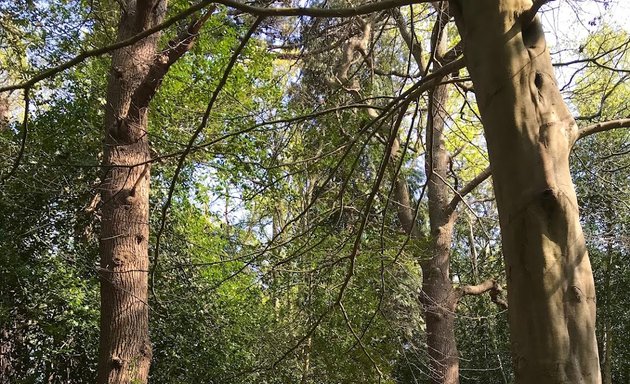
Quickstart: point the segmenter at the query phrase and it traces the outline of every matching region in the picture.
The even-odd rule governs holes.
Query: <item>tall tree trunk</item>
[[[155,58],[158,35],[154,34],[131,46],[115,51],[112,55],[112,64],[109,76],[105,117],[104,166],[107,172],[102,185],[102,226],[100,242],[101,270],[101,322],[98,379],[98,383],[147,383],[152,354],[148,326],[148,291],[149,187],[149,165],[134,166],[150,160],[150,154],[147,133],[147,112],[148,100],[136,97]],[[118,31],[118,40],[124,40],[159,23],[163,19],[166,8],[166,0],[129,0],[124,3]]]
[[[420,261],[423,279],[421,300],[425,314],[428,353],[430,358],[430,379],[432,384],[459,384],[459,359],[454,332],[455,310],[454,292],[450,275],[450,253],[455,216],[449,209],[450,191],[446,183],[449,157],[444,145],[443,133],[446,116],[445,106],[448,96],[447,85],[440,85],[429,93],[430,105],[429,120],[427,126],[427,154],[425,160],[428,183],[428,204],[430,227],[430,258]]]
[[[577,200],[569,169],[569,153],[577,135],[577,127],[559,92],[541,24],[535,13],[542,2],[533,7],[532,0],[451,0],[457,7],[456,19],[465,47],[465,56],[473,82],[486,136],[500,221],[507,276],[512,358],[517,383],[555,384],[564,383],[601,384],[595,329],[595,291],[591,268],[579,220]]]
[[[481,294],[490,290],[500,289],[493,282],[485,288],[462,290],[453,288],[450,272],[450,252],[454,227],[457,215],[455,209],[460,199],[450,197],[451,193],[450,188],[446,183],[449,166],[449,155],[444,145],[444,131],[448,114],[445,108],[448,97],[447,85],[439,85],[429,93],[429,110],[426,134],[427,150],[425,158],[425,172],[428,178],[429,237],[422,233],[418,225],[414,225],[414,217],[408,185],[404,178],[397,177],[394,196],[398,207],[398,217],[404,230],[413,238],[428,238],[430,246],[429,255],[418,255],[422,271],[423,281],[421,297],[425,318],[430,380],[431,384],[459,384],[459,359],[455,336],[455,313],[458,301],[464,294]],[[433,28],[430,50],[435,59],[441,62],[447,51],[446,28],[450,14],[446,4],[434,3],[435,8],[438,12],[438,18]],[[412,52],[421,73],[426,74],[427,64],[423,58],[419,43],[413,39],[400,12],[394,11],[394,17],[408,47]],[[488,177],[481,174],[467,189],[457,196],[463,196]],[[400,143],[396,140],[392,149],[394,163],[398,163],[400,154]],[[439,83],[445,79],[438,79],[435,83]]]
[[[425,316],[428,354],[429,358],[430,382],[434,384],[459,384],[459,359],[455,336],[455,313],[459,299],[465,295],[478,295],[490,291],[498,292],[500,288],[492,281],[485,282],[477,286],[454,289],[450,275],[450,252],[456,215],[455,208],[459,200],[450,198],[450,188],[446,183],[449,160],[449,155],[444,145],[443,132],[447,115],[444,106],[449,94],[445,85],[440,85],[430,92],[431,107],[427,127],[427,143],[430,148],[425,159],[426,174],[429,178],[428,185],[428,196],[430,236],[423,235],[418,225],[414,225],[414,217],[408,185],[404,178],[398,177],[395,183],[394,197],[398,210],[398,217],[404,230],[412,237],[417,239],[428,238],[430,246],[428,257],[424,254],[418,255],[422,271],[423,281],[421,299]],[[400,159],[396,159],[400,154],[400,144],[396,139],[392,150],[394,160],[396,164]],[[473,184],[477,185],[488,176],[481,175]],[[475,188],[471,185],[466,189],[469,191]],[[460,194],[465,195],[466,191],[462,190]]]
[[[445,108],[448,97],[447,85],[439,85],[429,92],[429,109],[426,133],[427,150],[425,158],[425,172],[428,178],[428,200],[430,235],[428,236],[430,244],[429,259],[424,259],[428,255],[418,255],[421,267],[423,280],[421,296],[421,300],[425,316],[430,382],[434,384],[459,384],[459,359],[455,336],[455,313],[458,296],[453,287],[450,275],[450,252],[456,215],[455,211],[451,208],[450,189],[446,183],[449,164],[449,155],[444,145],[444,135],[445,121],[448,115]],[[399,176],[395,186],[395,197],[398,207],[398,216],[405,231],[412,237],[425,237],[414,223],[415,218],[410,207],[411,203],[407,182]],[[431,39],[430,50],[434,59],[440,60],[447,51],[446,27],[450,15],[446,4],[434,3],[434,7],[438,12]],[[406,23],[400,12],[395,9],[394,17],[405,42],[412,53],[420,72],[426,75],[427,64],[422,55],[421,45],[407,29]],[[400,150],[400,143],[396,141],[392,152],[397,158]]]

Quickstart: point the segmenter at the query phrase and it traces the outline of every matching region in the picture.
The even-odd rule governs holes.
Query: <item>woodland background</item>
[[[153,351],[150,374],[151,383],[425,383],[436,379],[426,335],[426,310],[423,306],[421,262],[431,258],[430,229],[426,166],[430,148],[430,93],[420,94],[400,113],[369,123],[390,103],[424,77],[436,54],[429,49],[441,10],[435,4],[418,4],[345,18],[287,17],[262,19],[253,33],[248,32],[256,18],[249,14],[218,4],[176,22],[163,30],[158,42],[162,46],[205,16],[192,45],[167,71],[148,108],[148,139],[151,149],[149,224],[149,330]],[[2,85],[24,84],[41,73],[47,75],[23,88],[0,93],[0,383],[87,383],[96,380],[99,338],[99,246],[102,204],[104,120],[111,52],[91,56],[49,77],[45,72],[85,52],[115,43],[122,5],[115,0],[0,1],[0,73]],[[450,279],[454,288],[493,282],[481,295],[462,295],[453,312],[462,383],[513,383],[505,301],[505,276],[494,195],[487,173],[488,158],[472,84],[465,69],[457,69],[445,84],[447,98],[439,107],[444,123],[440,133],[447,158],[442,176],[448,200],[460,198],[450,246]],[[620,128],[580,139],[570,157],[597,289],[597,336],[605,382],[630,383],[630,300],[626,291],[630,283],[630,131]],[[628,117],[630,94],[630,31],[618,23],[621,6],[613,2],[561,1],[544,6],[542,14],[560,89],[580,127]],[[395,191],[404,180],[415,225],[406,227]],[[399,153],[383,173],[392,124],[400,126],[396,137]],[[450,22],[439,40],[456,56],[458,34]],[[170,1],[166,19],[188,9],[190,2]],[[350,7],[362,4],[352,0],[337,0],[312,7]],[[214,91],[220,90],[206,120],[203,114]],[[260,7],[282,5],[254,1]]]

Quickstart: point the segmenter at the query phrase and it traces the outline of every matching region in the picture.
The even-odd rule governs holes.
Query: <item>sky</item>
[[[547,40],[553,49],[559,43],[568,43],[572,41],[578,44],[586,38],[589,34],[598,30],[603,23],[609,24],[623,28],[630,31],[630,2],[626,0],[611,0],[606,2],[610,5],[604,6],[603,0],[552,0],[542,8],[542,20],[545,27]]]
[[[630,2],[625,0],[552,0],[541,8],[541,18],[544,26],[546,37],[554,63],[571,61],[579,57],[579,48],[587,40],[589,35],[601,29],[603,25],[608,25],[615,29],[624,29],[630,33]],[[569,90],[574,79],[573,74],[581,68],[580,64],[556,67],[556,74],[560,87]]]

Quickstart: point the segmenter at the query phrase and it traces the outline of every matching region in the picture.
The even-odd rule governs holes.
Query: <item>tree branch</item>
[[[531,8],[525,11],[520,15],[519,19],[522,29],[526,29],[532,22],[536,16],[541,7],[545,4],[554,0],[534,0],[533,4]]]
[[[157,55],[143,82],[137,89],[132,98],[132,105],[135,109],[140,110],[148,106],[171,66],[180,58],[193,47],[201,28],[210,17],[214,8],[209,8],[202,16],[191,22],[187,28],[183,31],[174,39],[168,42],[167,48]]]
[[[376,68],[374,70],[374,74],[381,76],[394,77],[396,77],[408,79],[415,79],[421,76],[419,73],[415,74],[408,74],[410,75],[394,70],[386,71]]]
[[[472,286],[468,285],[459,287],[459,291],[461,292],[462,296],[471,295],[480,295],[485,293],[494,288],[498,284],[493,280],[487,280],[480,284]]]
[[[359,19],[362,25],[361,28],[361,32],[359,36],[355,36],[349,39],[343,53],[343,57],[337,68],[337,78],[341,86],[348,86],[351,91],[359,91],[359,85],[356,81],[356,79],[350,84],[349,71],[354,61],[355,52],[358,52],[363,55],[366,56],[369,45],[372,32],[373,20],[363,21]]]
[[[593,134],[619,128],[630,128],[630,118],[623,118],[625,119],[620,119],[597,123],[592,125],[587,126],[578,130],[574,143],[585,137],[589,136]]]
[[[329,52],[337,48],[345,43],[344,39],[339,39],[338,41],[325,47],[316,49],[311,51],[306,51],[302,48],[299,52],[291,52],[287,51],[283,52],[277,52],[273,50],[280,49],[295,49],[298,47],[272,47],[271,51],[277,59],[293,60],[297,60],[303,58],[307,56],[320,54]]]
[[[433,72],[423,77],[421,81],[417,83],[405,92],[408,98],[414,98],[419,97],[423,93],[439,84],[441,79],[446,75],[465,67],[465,57],[461,57],[444,65]]]
[[[461,286],[456,288],[457,293],[459,298],[466,296],[477,296],[489,292],[492,301],[499,306],[505,309],[509,308],[508,307],[508,303],[502,298],[500,296],[503,290],[500,284],[498,284],[495,280],[491,279],[483,282],[483,283],[473,286]]]
[[[411,53],[417,65],[421,75],[427,74],[424,71],[426,67],[426,63],[423,56],[422,46],[412,34],[411,34],[407,28],[407,25],[401,12],[397,9],[393,9],[392,14],[397,26],[401,36]]]
[[[491,176],[491,171],[490,167],[488,167],[485,169],[461,189],[455,193],[455,195],[451,201],[448,206],[448,212],[454,212],[459,202],[463,200],[463,196],[464,197],[475,189],[479,185]]]
[[[393,8],[415,4],[427,3],[433,0],[386,0],[369,3],[358,7],[340,8],[305,8],[301,7],[293,8],[269,8],[253,6],[234,0],[219,0],[213,2],[220,4],[239,10],[239,11],[261,17],[299,16],[331,18],[336,18],[358,16],[386,10]]]
[[[432,29],[430,44],[431,49],[429,61],[426,65],[425,72],[428,72],[430,64],[431,65],[435,59],[439,62],[446,62],[443,57],[447,50],[446,44],[448,44],[444,34],[447,25],[450,19],[450,15],[448,3],[434,2],[433,5],[438,14]]]

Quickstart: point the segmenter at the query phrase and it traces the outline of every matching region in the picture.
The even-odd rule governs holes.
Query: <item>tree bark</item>
[[[421,267],[423,280],[421,298],[426,324],[426,341],[429,358],[429,379],[432,384],[459,384],[459,359],[455,336],[455,312],[459,296],[453,287],[450,272],[450,252],[456,215],[454,208],[459,201],[452,202],[450,196],[450,188],[446,183],[449,166],[449,155],[444,144],[444,131],[448,114],[445,108],[448,97],[447,85],[439,85],[429,92],[429,109],[426,131],[426,143],[428,149],[425,156],[425,173],[428,179],[427,184],[430,234],[428,238],[430,247],[428,255],[418,255]],[[425,237],[416,224],[406,180],[399,176],[395,182],[395,197],[398,207],[398,217],[402,226],[409,235],[416,238]],[[449,15],[446,5],[436,3],[435,7],[439,15],[433,29],[430,47],[433,59],[440,60],[447,50],[445,30]],[[426,75],[427,65],[422,56],[421,48],[407,31],[406,23],[399,12],[394,11],[395,19],[406,43],[413,54],[420,72]],[[400,145],[396,140],[392,153],[399,155]],[[438,79],[436,83],[441,83],[444,79]]]
[[[115,51],[112,55],[112,63],[108,81],[105,128],[104,165],[107,172],[102,184],[102,225],[100,242],[101,300],[101,309],[98,383],[147,383],[152,354],[148,326],[148,280],[149,198],[149,164],[135,166],[150,160],[149,144],[147,134],[147,108],[151,95],[139,95],[156,55],[156,47],[159,36],[154,34],[128,47]],[[118,40],[126,39],[161,22],[166,10],[166,0],[127,0],[123,6],[118,32]]]
[[[487,141],[499,214],[507,276],[512,358],[517,383],[555,384],[564,383],[601,383],[595,329],[595,292],[591,268],[579,220],[577,201],[569,170],[569,153],[578,133],[577,127],[558,90],[541,23],[532,13],[541,5],[540,1],[534,6],[531,0],[452,0],[457,7],[456,21],[465,46],[465,55],[474,86]]]
[[[429,117],[427,125],[427,145],[429,149],[425,158],[425,169],[428,179],[428,201],[430,236],[426,236],[414,222],[415,221],[408,184],[402,176],[395,179],[394,192],[398,217],[404,230],[409,236],[417,239],[428,238],[430,247],[428,255],[418,254],[423,279],[421,301],[425,317],[430,380],[431,384],[459,384],[459,359],[455,336],[455,313],[459,298],[464,294],[478,294],[473,292],[460,292],[454,289],[450,273],[450,252],[454,227],[457,215],[453,208],[459,202],[450,198],[450,188],[446,183],[449,161],[449,155],[445,147],[443,134],[447,113],[444,107],[448,97],[447,85],[440,85],[429,93],[430,102]],[[400,156],[400,143],[396,140],[392,149],[394,164],[400,160],[395,158]]]
[[[429,149],[425,158],[426,174],[429,179],[427,185],[430,232],[430,258],[420,262],[423,276],[422,295],[421,299],[425,315],[428,353],[430,358],[430,383],[435,384],[459,384],[459,359],[454,330],[456,302],[450,272],[450,252],[455,219],[455,214],[448,209],[450,198],[450,189],[446,183],[449,157],[444,144],[443,131],[445,127],[446,112],[444,108],[448,97],[447,86],[441,85],[429,92],[430,106],[429,120],[427,126],[427,145]]]

